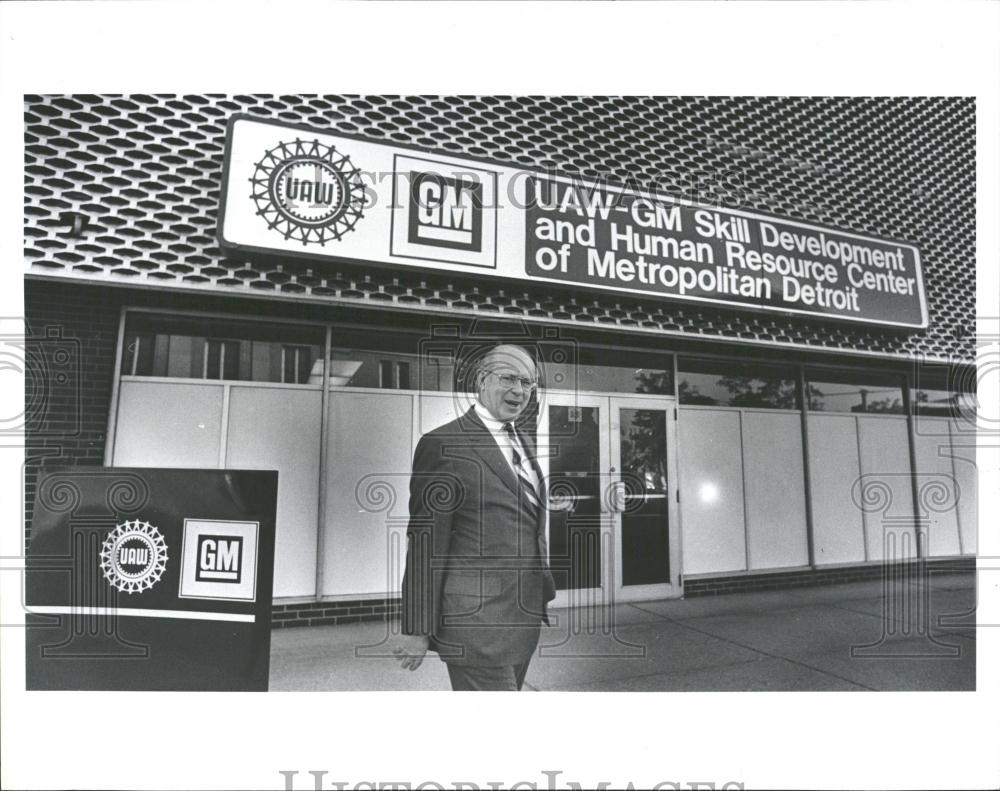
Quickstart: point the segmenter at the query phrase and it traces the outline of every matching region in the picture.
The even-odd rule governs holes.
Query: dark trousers
[[[521,691],[529,662],[523,664],[503,666],[487,666],[465,665],[446,663],[453,691]]]

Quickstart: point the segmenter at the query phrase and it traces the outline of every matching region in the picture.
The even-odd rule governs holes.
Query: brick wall
[[[894,579],[919,573],[921,566],[930,572],[951,573],[975,573],[975,557],[929,560],[922,563],[875,564],[863,566],[728,576],[684,580],[684,599],[715,595],[721,595],[877,580],[884,577]],[[377,621],[399,617],[400,598],[372,600],[356,600],[336,602],[311,602],[275,606],[272,611],[272,629],[302,626],[335,625],[368,621]]]
[[[921,565],[928,569],[943,572],[971,572],[975,570],[975,557],[966,557],[891,564],[880,563],[861,566],[796,570],[794,571],[738,575],[684,580],[684,598],[745,592],[777,590],[795,587],[838,584],[873,580],[917,573]]]
[[[300,604],[276,605],[272,609],[272,628],[342,624],[381,620],[398,617],[400,608],[400,598],[392,599],[356,600],[333,602],[308,602]]]
[[[25,457],[24,480],[26,525],[30,525],[31,513],[39,471],[44,468],[74,465],[102,465],[105,446],[108,413],[112,392],[120,307],[106,289],[77,285],[42,284],[25,281],[25,350],[27,363],[25,381]]]

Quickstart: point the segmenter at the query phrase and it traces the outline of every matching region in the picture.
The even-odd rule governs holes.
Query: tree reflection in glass
[[[791,371],[763,366],[749,366],[723,361],[685,361],[678,388],[679,399],[682,404],[784,409],[797,409],[799,405],[795,375]]]
[[[621,457],[622,477],[628,494],[635,495],[646,493],[665,493],[667,484],[666,469],[666,445],[665,414],[663,410],[621,409]]]

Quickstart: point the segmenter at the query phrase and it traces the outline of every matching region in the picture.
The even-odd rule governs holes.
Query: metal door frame
[[[622,516],[620,511],[614,512],[613,529],[615,559],[613,598],[614,602],[641,601],[680,597],[682,593],[682,582],[680,558],[679,519],[677,493],[679,487],[677,478],[675,400],[672,396],[660,396],[617,394],[608,397],[609,405],[609,437],[611,453],[610,458],[616,475],[621,476],[620,408],[663,411],[666,436],[667,493],[663,495],[667,502],[668,538],[668,582],[642,585],[623,585],[622,552]]]
[[[608,397],[597,394],[568,391],[546,390],[539,409],[539,419],[537,449],[538,460],[545,480],[549,478],[551,449],[548,406],[591,407],[600,409],[599,438],[599,466],[603,479],[610,466],[609,448],[606,411],[608,407]],[[604,603],[603,598],[610,587],[610,566],[606,560],[613,547],[613,528],[606,502],[602,502],[599,539],[601,549],[600,588],[582,588],[557,591],[556,599],[549,606],[560,608]],[[547,513],[545,526],[547,542],[551,556],[550,513]]]
[[[601,587],[559,591],[551,606],[559,608],[586,605],[609,604],[680,597],[683,593],[681,566],[680,527],[677,494],[679,490],[677,459],[676,414],[676,399],[672,396],[637,394],[585,392],[547,389],[540,403],[538,430],[538,460],[546,480],[550,473],[549,406],[595,407],[602,411],[599,427],[599,455],[602,481],[600,538],[601,544]],[[620,471],[619,408],[662,409],[666,421],[668,504],[669,583],[623,586],[621,563],[621,515],[611,508],[611,485]],[[550,539],[550,521],[546,516],[546,537]]]

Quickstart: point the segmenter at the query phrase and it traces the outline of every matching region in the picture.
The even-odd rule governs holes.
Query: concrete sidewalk
[[[597,610],[554,610],[553,628],[545,628],[526,679],[526,690],[643,691],[975,690],[975,574],[934,574],[920,585],[913,579],[888,585],[880,581],[621,605]],[[274,630],[272,637],[270,684],[271,690],[449,690],[445,665],[432,653],[416,672],[402,671],[388,653],[388,626],[384,621],[349,625]]]

